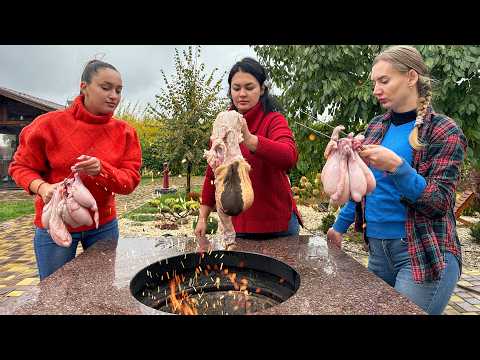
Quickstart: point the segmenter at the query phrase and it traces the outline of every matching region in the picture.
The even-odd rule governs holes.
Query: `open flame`
[[[181,289],[181,284],[183,281],[181,280],[179,275],[175,275],[175,277],[170,280],[169,285],[171,294],[170,295],[170,304],[172,309],[174,313],[178,313],[184,315],[198,315],[198,312],[196,308],[197,304],[195,299],[191,298],[186,292],[186,291]],[[177,286],[180,292],[180,297],[181,298],[177,299]]]
[[[211,307],[215,309],[224,307],[223,301],[227,295],[223,295],[211,303],[202,298],[204,294],[202,289],[208,285],[214,285],[219,291],[221,284],[221,277],[228,278],[232,284],[235,291],[229,290],[227,296],[233,306],[233,310],[236,311],[243,307],[247,313],[252,304],[249,299],[250,292],[248,290],[248,278],[242,277],[239,281],[235,272],[229,272],[228,268],[223,268],[223,262],[220,266],[216,265],[207,265],[203,268],[199,264],[195,269],[195,276],[185,286],[185,276],[176,275],[169,280],[170,295],[169,296],[170,301],[169,304],[173,313],[184,315],[198,315],[200,303],[205,310]],[[208,279],[206,283],[199,283],[199,275],[203,274]],[[186,286],[193,288],[196,294],[190,294],[185,291]],[[254,293],[259,294],[262,290],[257,287]]]

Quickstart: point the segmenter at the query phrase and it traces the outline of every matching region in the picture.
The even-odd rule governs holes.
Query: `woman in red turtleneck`
[[[276,104],[268,92],[268,88],[265,83],[267,76],[265,69],[255,59],[245,58],[233,65],[228,78],[229,86],[229,96],[232,102],[231,109],[243,114],[245,121],[242,131],[244,140],[240,146],[243,156],[251,166],[250,176],[254,194],[254,201],[251,207],[239,215],[231,218],[238,237],[261,238],[295,235],[299,234],[299,227],[301,220],[293,197],[287,172],[296,165],[298,154],[292,132],[284,116],[276,111]],[[214,173],[208,165],[202,191],[202,203],[198,222],[195,231],[196,238],[204,238],[206,230],[208,217],[215,205],[215,198]]]
[[[125,122],[112,117],[121,97],[122,81],[119,72],[110,64],[97,60],[92,60],[85,67],[81,80],[81,93],[67,109],[48,113],[40,116],[22,130],[20,137],[20,143],[9,169],[9,173],[18,185],[31,194],[37,194],[35,201],[35,231],[34,245],[40,279],[44,278],[74,258],[79,240],[85,249],[100,239],[118,240],[118,226],[116,214],[114,193],[130,194],[140,182],[141,150],[136,131]],[[42,207],[49,202],[57,185],[70,175],[73,170],[78,172],[84,184],[96,200],[99,212],[99,226],[97,230],[94,225],[74,228],[67,227],[73,238],[71,246],[67,248],[58,246],[41,224]]]

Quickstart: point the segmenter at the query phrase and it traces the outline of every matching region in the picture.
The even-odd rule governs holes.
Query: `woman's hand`
[[[199,239],[199,240],[206,237],[207,224],[207,220],[203,218],[199,217],[198,221],[195,228],[194,233],[197,239]]]
[[[372,166],[380,170],[385,171],[394,172],[403,162],[402,158],[400,157],[392,151],[380,145],[364,145],[363,147],[365,150],[360,151],[359,154],[364,160],[367,164]]]
[[[248,130],[248,125],[245,119],[243,117],[242,122],[242,130],[241,128],[243,139],[243,143],[251,152],[255,152],[258,144],[258,137],[255,135],[251,134],[249,128]]]
[[[327,232],[327,240],[331,242],[334,245],[340,248],[341,248],[342,241],[343,239],[343,235],[332,228],[330,228]]]
[[[205,218],[199,217],[197,224],[194,231],[195,236],[199,243],[199,250],[200,252],[204,252],[208,250],[210,246],[210,242],[208,240],[206,236],[207,225],[207,221]]]
[[[95,157],[84,155],[82,155],[76,159],[81,161],[77,163],[73,166],[71,167],[72,171],[83,172],[87,174],[92,176],[96,176],[100,173],[101,169],[101,163],[99,159]]]
[[[41,197],[45,205],[46,204],[51,200],[56,189],[62,182],[58,182],[60,183],[49,184],[51,183],[42,183],[40,187],[37,194]]]

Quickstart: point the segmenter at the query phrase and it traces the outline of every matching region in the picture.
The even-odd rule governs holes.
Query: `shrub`
[[[480,243],[480,222],[474,225],[470,228],[470,233],[473,239],[476,243]]]
[[[324,233],[326,234],[329,228],[331,228],[335,221],[336,217],[334,213],[329,213],[323,217],[322,220],[320,227],[320,230]]]
[[[298,186],[292,186],[292,190],[295,200],[298,204],[303,205],[316,205],[318,206],[322,204],[326,207],[328,206],[329,198],[324,192],[321,180],[321,174],[317,173],[313,181],[310,181],[307,177],[303,176],[299,179]]]

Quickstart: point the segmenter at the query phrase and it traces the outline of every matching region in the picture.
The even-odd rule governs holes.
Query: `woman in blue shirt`
[[[430,106],[432,95],[428,70],[420,53],[415,48],[407,46],[394,46],[385,50],[375,58],[372,69],[373,94],[388,112],[373,119],[365,132],[365,150],[358,153],[370,167],[376,179],[376,189],[362,200],[361,208],[351,200],[341,210],[333,226],[326,235],[329,240],[340,246],[344,234],[356,218],[360,216],[369,252],[368,269],[417,304],[429,314],[442,314],[460,276],[461,256],[460,244],[455,229],[455,220],[452,215],[455,201],[455,188],[466,147],[466,140],[462,132],[452,119],[434,112]]]

